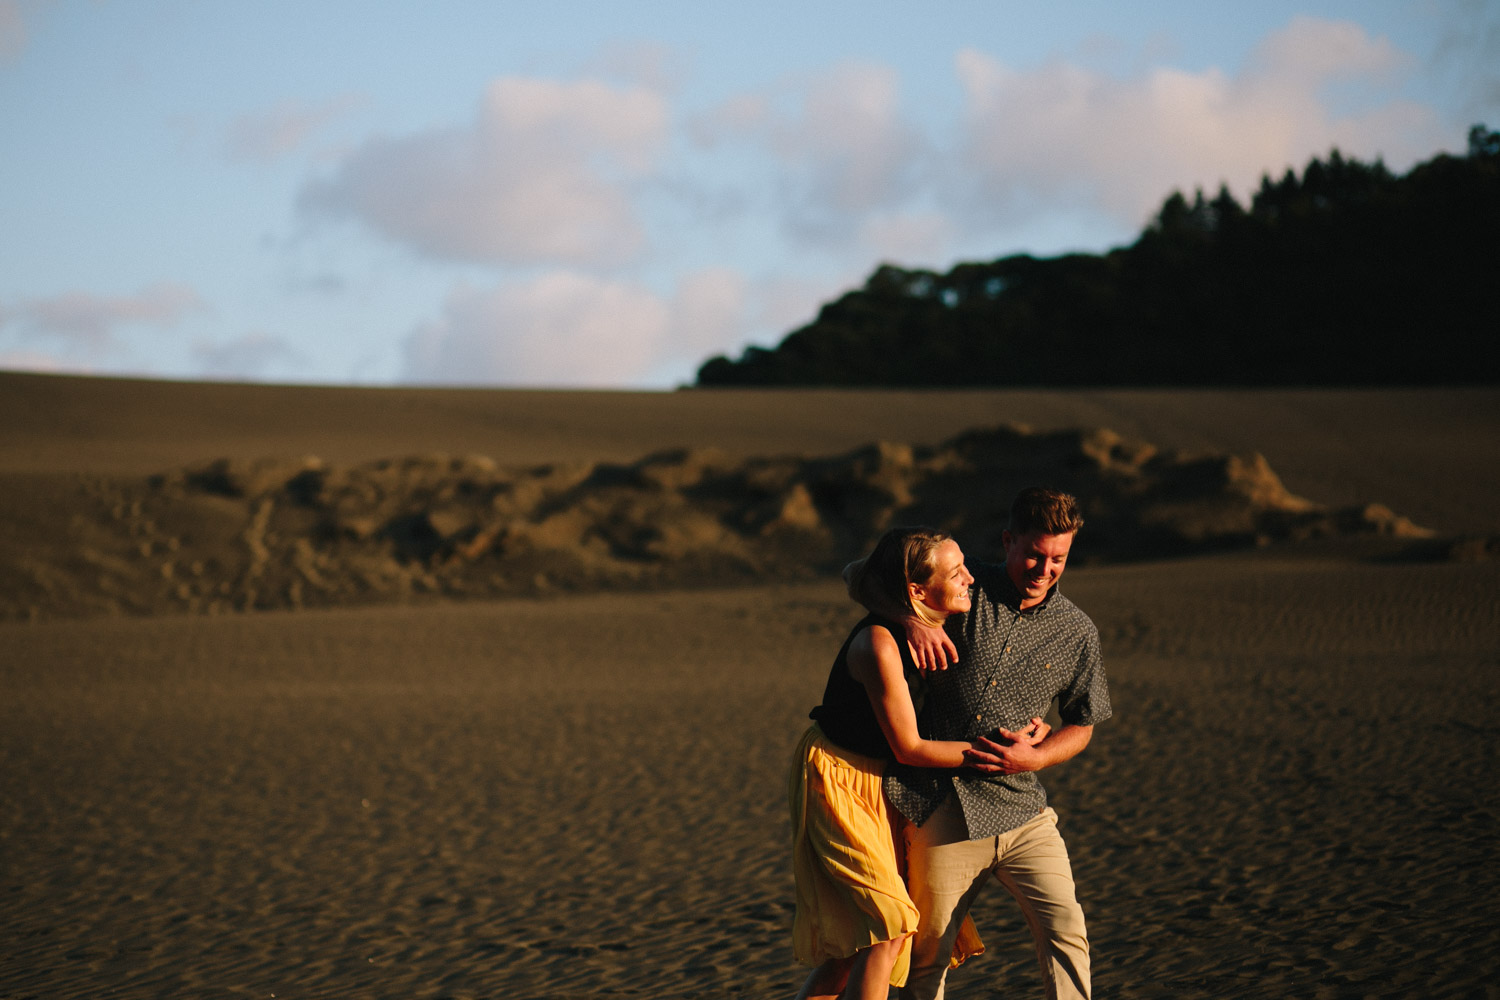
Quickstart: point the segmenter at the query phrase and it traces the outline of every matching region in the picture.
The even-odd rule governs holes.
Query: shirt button
[[[982,719],[982,714],[976,714],[975,716],[975,720],[978,721]]]
[[[990,688],[995,686],[997,682],[995,680],[991,680],[989,684]]]
[[[1008,652],[1007,653],[1011,651],[1011,647],[1010,645],[1006,645],[1004,649],[1004,652]]]

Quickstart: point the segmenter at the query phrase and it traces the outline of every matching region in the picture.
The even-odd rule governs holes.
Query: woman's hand
[[[1006,774],[1005,765],[1003,758],[975,747],[971,747],[963,751],[964,761],[963,767],[984,774]],[[995,746],[991,741],[981,738],[981,742]]]

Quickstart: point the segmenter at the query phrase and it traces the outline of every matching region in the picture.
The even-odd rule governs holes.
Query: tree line
[[[1345,158],[1337,150],[1275,180],[1267,175],[1244,206],[1224,186],[1211,198],[1173,192],[1133,244],[1103,253],[1040,258],[1022,254],[983,263],[961,263],[945,273],[881,265],[862,287],[822,306],[814,321],[788,334],[776,348],[748,347],[737,360],[717,355],[700,366],[696,385],[1035,386],[1086,385],[1391,385],[1492,384],[1500,380],[1496,294],[1500,280],[1500,134],[1478,124],[1470,130],[1466,155],[1440,154],[1398,176],[1381,163]]]

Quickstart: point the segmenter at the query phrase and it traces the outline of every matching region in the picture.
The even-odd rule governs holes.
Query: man
[[[1076,899],[1068,853],[1036,772],[1071,759],[1089,744],[1093,726],[1111,714],[1097,631],[1090,619],[1057,590],[1075,534],[1083,523],[1073,496],[1033,487],[1016,496],[1003,537],[1005,563],[970,567],[975,579],[971,611],[949,627],[952,637],[908,619],[908,631],[921,663],[958,662],[950,669],[930,671],[921,725],[924,738],[960,741],[999,736],[1005,775],[936,771],[894,766],[885,774],[885,793],[904,817],[911,895],[921,914],[908,983],[901,991],[902,1000],[941,999],[953,940],[970,906],[990,873],[1015,896],[1032,932],[1049,998],[1091,997],[1089,949],[1082,909]],[[1055,697],[1062,725],[1034,748],[1017,738],[1032,717],[1044,715]]]

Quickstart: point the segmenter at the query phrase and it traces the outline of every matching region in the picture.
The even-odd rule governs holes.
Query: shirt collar
[[[1057,592],[1059,584],[1055,583],[1047,591],[1040,603],[1024,610],[1019,607],[1025,596],[1015,586],[1008,573],[1001,570],[1004,581],[1000,596],[1003,603],[1007,605],[1011,610],[1023,615],[1030,615],[1038,613],[1046,609]]]

